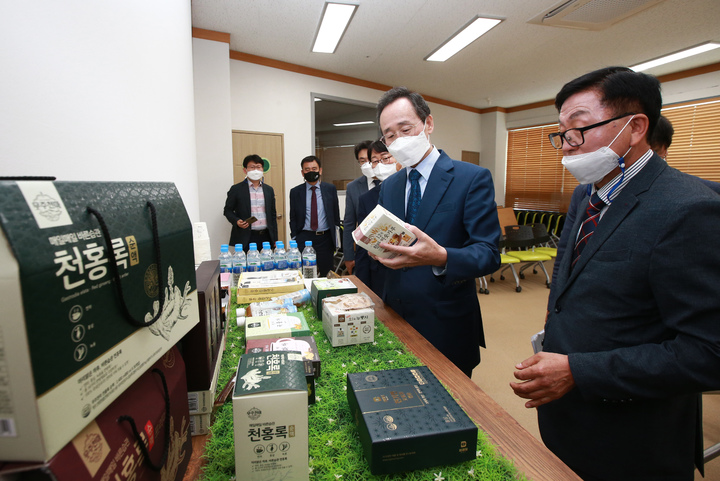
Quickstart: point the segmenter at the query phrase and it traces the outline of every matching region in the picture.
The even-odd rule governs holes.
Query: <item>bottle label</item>
[[[286,260],[279,260],[277,264],[276,269],[280,270],[284,270],[288,268],[288,264]]]

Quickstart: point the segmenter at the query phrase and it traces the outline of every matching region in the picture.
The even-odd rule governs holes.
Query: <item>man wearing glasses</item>
[[[411,225],[410,230],[418,236],[417,242],[409,247],[380,245],[401,255],[392,259],[375,259],[391,269],[386,273],[384,301],[469,377],[480,360],[479,346],[485,346],[479,303],[475,287],[475,278],[494,272],[499,266],[500,258],[498,248],[500,233],[491,175],[488,170],[468,163],[456,161],[430,144],[428,136],[433,132],[434,122],[427,104],[421,96],[401,86],[386,92],[378,102],[378,119],[384,142],[390,153],[404,168],[383,182],[380,191],[379,204]]]
[[[720,301],[720,251],[705,248],[701,257],[693,249],[700,231],[705,239],[720,239],[720,198],[701,182],[668,166],[650,147],[648,140],[659,118],[662,101],[659,82],[653,77],[618,66],[594,71],[566,84],[555,99],[561,132],[549,135],[553,147],[563,150],[563,163],[581,183],[591,184],[591,196],[584,199],[586,209],[571,228],[568,249],[559,266],[557,281],[552,284],[543,351],[516,365],[515,377],[520,381],[510,385],[528,408],[538,408],[539,429],[546,445],[585,480],[694,480],[694,463],[702,471],[702,434],[700,392],[720,389]]]
[[[349,274],[353,274],[353,269],[355,265],[355,243],[352,237],[352,233],[358,225],[358,201],[360,196],[369,190],[368,186],[373,177],[372,168],[369,162],[369,154],[368,149],[372,141],[366,140],[355,145],[354,150],[355,157],[362,171],[362,175],[348,184],[346,190],[346,199],[343,226],[343,255],[346,268]]]

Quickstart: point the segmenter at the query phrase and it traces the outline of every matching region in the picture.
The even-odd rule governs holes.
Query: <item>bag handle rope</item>
[[[112,247],[112,242],[106,222],[100,213],[95,209],[89,206],[87,207],[87,211],[96,217],[100,226],[107,248],[111,262],[110,266],[125,317],[132,324],[139,327],[145,327],[150,326],[156,322],[160,317],[164,308],[165,300],[164,280],[161,262],[159,235],[158,231],[156,210],[152,202],[148,201],[147,205],[150,211],[155,255],[156,259],[159,291],[159,306],[158,311],[154,317],[147,322],[135,319],[130,312],[126,302],[121,281],[115,253]]]

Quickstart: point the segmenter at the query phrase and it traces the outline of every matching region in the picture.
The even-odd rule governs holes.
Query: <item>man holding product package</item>
[[[472,164],[453,160],[430,144],[428,136],[433,132],[434,122],[429,107],[421,95],[402,87],[396,87],[385,93],[378,102],[378,118],[383,141],[390,153],[404,168],[381,184],[379,204],[410,225],[410,229],[417,237],[417,242],[408,247],[381,244],[386,250],[400,254],[391,259],[374,258],[391,269],[387,272],[383,300],[469,377],[480,361],[479,345],[485,347],[480,308],[475,287],[475,278],[494,272],[500,265],[498,246],[500,233],[491,175],[488,170]]]
[[[696,178],[673,169],[652,151],[648,142],[659,118],[662,101],[658,79],[623,67],[609,67],[583,75],[563,86],[554,103],[559,112],[559,132],[549,135],[554,147],[563,151],[563,164],[581,183],[593,186],[584,212],[578,211],[550,298],[542,351],[516,365],[514,393],[527,400],[526,408],[537,408],[540,432],[546,445],[585,480],[694,480],[694,463],[702,470],[703,458],[701,391],[720,389],[720,298],[716,292],[720,279],[720,252],[707,248],[700,256],[692,249],[701,231],[704,239],[720,239],[720,198]]]

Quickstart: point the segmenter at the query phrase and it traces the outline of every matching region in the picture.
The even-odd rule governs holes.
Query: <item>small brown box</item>
[[[196,270],[196,279],[198,291],[198,301],[200,317],[200,322],[182,339],[182,353],[186,366],[188,391],[204,391],[210,389],[213,377],[214,369],[220,350],[224,333],[222,320],[221,307],[220,266],[218,260],[203,261]]]

